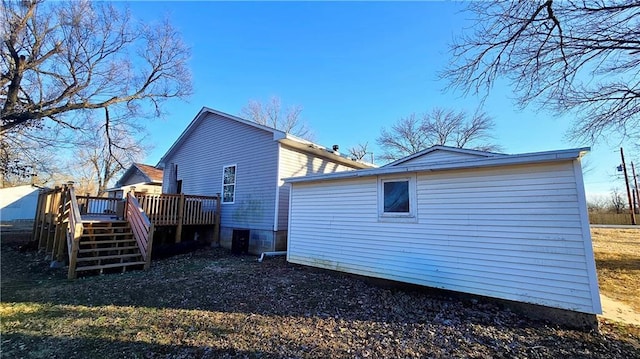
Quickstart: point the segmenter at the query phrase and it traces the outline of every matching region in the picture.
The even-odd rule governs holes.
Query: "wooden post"
[[[61,191],[60,187],[56,187],[56,190],[51,197],[49,203],[48,207],[47,220],[48,224],[46,232],[46,238],[45,255],[51,254],[50,259],[53,259],[54,249],[55,230],[57,223],[56,224],[57,217],[56,204],[58,201]]]
[[[152,222],[149,229],[147,248],[146,251],[146,255],[144,267],[144,270],[148,270],[150,266],[151,260],[151,256],[153,243],[153,239],[155,230],[155,226]]]
[[[76,227],[72,228],[68,228],[71,235],[71,244],[69,260],[68,275],[68,279],[76,279],[76,274],[77,258],[79,247],[79,242],[82,235],[82,224],[74,222]],[[73,181],[69,181],[65,189],[69,194],[69,201],[71,201],[71,195],[70,191],[72,190],[74,183]],[[74,215],[74,209],[70,207],[69,211],[69,215],[72,216]]]
[[[75,228],[73,229],[73,233],[71,253],[69,260],[68,279],[76,279],[76,273],[77,257],[79,246],[79,241],[82,234],[81,224],[76,224]]]
[[[61,263],[64,259],[64,244],[66,241],[66,229],[64,223],[64,213],[66,201],[70,200],[69,199],[69,192],[63,187],[58,205],[58,209],[56,217],[56,229],[54,241],[54,250],[55,254],[52,256],[52,260],[55,260]]]
[[[221,194],[217,192],[216,207],[214,218],[214,243],[217,245],[221,244],[220,243],[220,229],[221,207]]]
[[[181,241],[182,229],[183,225],[184,213],[184,205],[185,197],[183,193],[180,193],[178,205],[178,212],[176,235],[175,239],[175,243],[180,243]]]
[[[32,234],[32,241],[37,243],[39,249],[40,245],[38,241],[40,237],[39,238],[40,221],[42,220],[43,202],[46,198],[46,194],[42,189],[39,192],[37,203],[36,211],[34,220],[34,224]]]
[[[52,199],[55,193],[59,187],[57,187],[52,191],[48,192],[43,201],[41,224],[38,241],[39,241],[39,248],[44,249],[46,254],[46,246],[47,244],[45,240],[45,228],[49,221],[49,210]]]
[[[125,220],[128,220],[127,211],[129,204],[129,197],[127,194],[125,203],[124,216]],[[133,197],[135,197],[135,186],[130,186],[128,195],[129,194]]]
[[[629,208],[630,209],[631,223],[632,225],[636,225],[635,212],[633,206],[633,204],[629,182],[626,166],[624,158],[623,148],[621,146],[620,150],[623,170],[626,186],[628,198]]]
[[[63,262],[66,256],[65,254],[66,240],[66,236],[68,223],[64,222],[66,223],[61,223],[59,226],[59,231],[60,235],[57,244],[57,251],[56,255],[55,260],[59,262]]]

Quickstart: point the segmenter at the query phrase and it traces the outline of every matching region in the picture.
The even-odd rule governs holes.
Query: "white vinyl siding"
[[[246,124],[215,114],[209,113],[172,154],[163,161],[169,165],[173,163],[178,165],[177,179],[182,181],[182,192],[186,194],[215,195],[222,190],[222,167],[233,163],[240,169],[236,181],[237,187],[233,204],[226,204],[221,213],[221,222],[224,226],[232,228],[244,228],[273,230],[276,194],[274,189],[277,173],[278,144],[273,139],[273,134]],[[165,170],[165,181],[168,174]]]
[[[286,146],[281,144],[280,149],[280,155],[278,189],[279,193],[278,197],[277,230],[286,230],[288,222],[290,184],[285,184],[282,179],[292,177],[299,177],[314,174],[319,174],[330,173],[354,170],[354,168],[328,161]]]
[[[494,168],[426,172],[417,174],[417,220],[414,224],[378,221],[378,204],[376,200],[378,182],[374,176],[330,181],[293,183],[288,251],[288,258],[290,262],[457,291],[537,304],[595,314],[601,311],[597,291],[597,280],[593,263],[590,235],[582,214],[581,201],[572,161],[545,164],[509,166]]]
[[[22,220],[26,219],[33,220],[35,216],[39,193],[39,188],[29,185],[4,188],[0,188],[0,219],[4,221],[17,220]]]

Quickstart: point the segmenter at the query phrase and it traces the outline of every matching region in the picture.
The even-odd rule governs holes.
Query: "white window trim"
[[[416,179],[416,175],[402,176],[378,177],[378,217],[379,221],[398,222],[417,222],[417,200]],[[389,182],[397,182],[400,181],[408,181],[409,201],[409,212],[405,213],[384,212],[384,183]]]
[[[225,205],[226,204],[234,204],[235,202],[237,190],[237,175],[238,173],[237,168],[237,164],[229,164],[231,165],[227,165],[223,166],[222,172],[221,183],[222,183],[221,190],[221,204]],[[230,184],[225,184],[224,181],[224,176],[225,170],[230,167],[235,167],[234,182],[233,184],[234,188],[233,197],[233,201],[229,202],[225,202],[224,199],[224,189],[226,185],[232,185]]]

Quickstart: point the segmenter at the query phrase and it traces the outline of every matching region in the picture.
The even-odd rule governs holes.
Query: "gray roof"
[[[480,157],[461,160],[457,161],[410,165],[403,166],[398,164],[392,166],[335,173],[300,177],[285,178],[285,182],[292,183],[319,181],[325,181],[341,179],[408,173],[480,168],[501,166],[565,161],[580,158],[591,149],[588,147],[580,148],[550,151],[508,155],[500,155],[492,154],[488,157]]]
[[[486,157],[501,156],[505,156],[506,154],[484,151],[469,149],[459,148],[441,145],[435,145],[411,155],[404,157],[385,165],[382,167],[393,166],[397,166],[403,163],[411,160],[428,154],[437,151],[443,151],[464,154],[473,156]]]

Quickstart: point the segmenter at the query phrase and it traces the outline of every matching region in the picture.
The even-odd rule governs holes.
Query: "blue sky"
[[[448,62],[448,43],[471,23],[465,20],[469,15],[460,12],[464,4],[449,2],[205,2],[154,2],[142,1],[128,4],[134,18],[151,22],[167,16],[182,33],[184,40],[192,50],[191,66],[194,83],[194,95],[186,101],[170,101],[165,107],[167,118],[150,122],[148,128],[154,148],[144,162],[155,164],[204,105],[237,116],[250,99],[266,101],[272,96],[280,97],[284,105],[299,105],[303,107],[302,117],[313,130],[316,142],[327,147],[337,143],[343,151],[359,143],[367,142],[374,153],[382,153],[375,143],[382,127],[390,127],[395,121],[412,113],[423,113],[437,107],[475,112],[480,103],[480,98],[443,90],[447,84],[437,78]],[[521,111],[514,105],[508,84],[502,82],[493,90],[482,109],[496,121],[495,140],[507,154],[590,146],[565,140],[565,134],[570,125],[570,117],[560,118],[534,106]],[[623,188],[622,176],[616,175],[615,168],[620,162],[619,142],[595,144],[586,159],[588,170],[584,177],[588,195],[605,194],[613,187]]]

